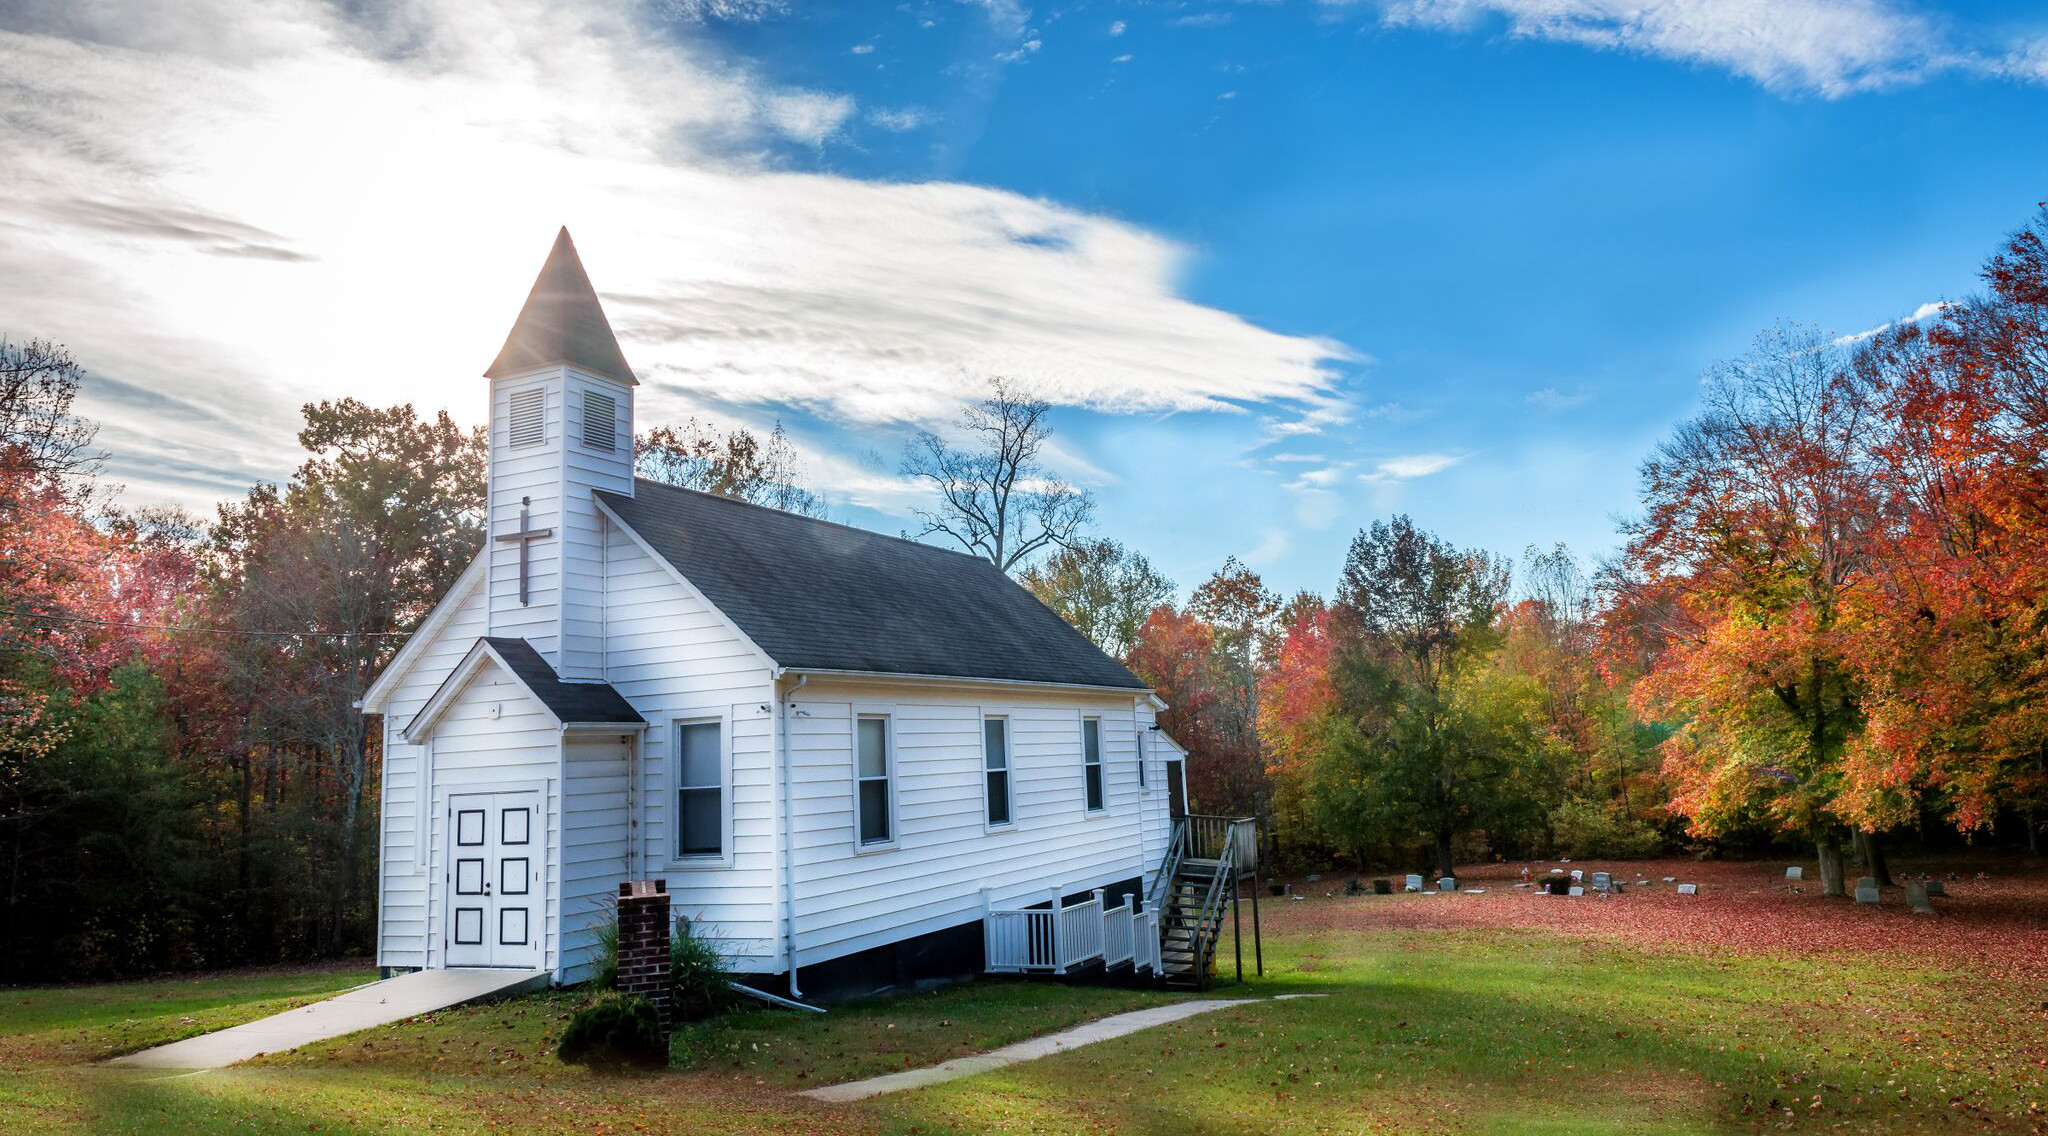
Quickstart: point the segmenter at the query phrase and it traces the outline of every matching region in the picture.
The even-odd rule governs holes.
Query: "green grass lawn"
[[[45,1045],[0,1084],[0,1131],[52,1133],[636,1132],[872,1132],[1443,1133],[2048,1132],[2048,994],[1981,979],[1970,964],[1876,956],[1669,953],[1536,931],[1289,927],[1284,914],[1267,939],[1267,978],[1214,994],[1320,993],[1326,996],[1230,1009],[950,1084],[843,1107],[807,1101],[789,1090],[931,1063],[1178,995],[1001,981],[844,1007],[822,1016],[747,1010],[684,1029],[669,1073],[608,1078],[558,1064],[550,1050],[579,996],[563,992],[452,1010],[219,1072],[189,1075],[58,1064],[66,1048]],[[0,1032],[46,1037],[195,1010],[232,1017],[291,994],[247,978],[220,980],[210,1006],[156,997],[151,984],[31,992],[0,1017]],[[249,1001],[222,1002],[221,991],[241,981]]]

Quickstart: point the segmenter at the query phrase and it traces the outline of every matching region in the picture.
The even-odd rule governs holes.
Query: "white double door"
[[[544,923],[544,876],[543,835],[537,791],[456,794],[449,796],[446,959],[448,966],[540,968],[542,957],[541,936]]]

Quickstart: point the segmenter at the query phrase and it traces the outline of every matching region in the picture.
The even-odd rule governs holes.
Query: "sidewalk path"
[[[155,1068],[197,1070],[222,1067],[266,1053],[281,1052],[314,1042],[487,997],[539,988],[549,980],[549,972],[488,969],[445,969],[420,971],[369,984],[327,1000],[262,1019],[116,1058],[114,1064]]]
[[[829,1102],[849,1102],[936,1084],[1059,1053],[1216,1010],[1300,998],[1323,996],[1316,994],[1292,994],[1268,999],[1244,998],[1184,1001],[1116,1015],[1048,1035],[1020,1042],[982,1054],[949,1060],[938,1065],[803,1091],[798,1095]]]

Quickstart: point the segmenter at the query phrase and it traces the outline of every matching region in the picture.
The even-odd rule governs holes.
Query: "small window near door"
[[[893,818],[891,814],[891,757],[889,745],[889,719],[884,716],[861,716],[856,721],[858,837],[862,845],[883,844],[893,840]]]
[[[714,856],[723,854],[724,817],[723,769],[720,722],[684,723],[678,726],[677,854],[681,856]]]
[[[984,719],[985,798],[987,824],[992,827],[1006,826],[1012,823],[1012,808],[1008,746],[1007,719],[998,717]]]
[[[1084,718],[1082,722],[1082,748],[1083,752],[1085,809],[1089,812],[1102,812],[1105,808],[1104,774],[1101,747],[1101,721],[1095,718]]]

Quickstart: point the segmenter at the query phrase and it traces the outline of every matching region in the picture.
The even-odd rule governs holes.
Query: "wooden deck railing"
[[[985,970],[994,973],[1061,973],[1099,958],[1106,967],[1128,963],[1139,972],[1159,973],[1159,940],[1156,913],[1139,911],[1133,896],[1114,909],[1107,907],[1103,890],[1097,889],[1088,900],[1064,905],[1055,889],[1041,907],[994,907],[984,890]]]

